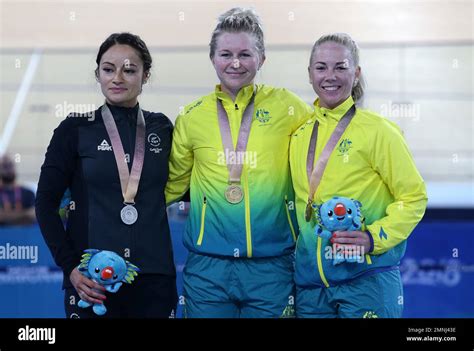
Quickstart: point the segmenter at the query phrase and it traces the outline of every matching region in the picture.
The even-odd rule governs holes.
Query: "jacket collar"
[[[314,103],[316,118],[319,119],[324,119],[331,118],[339,121],[344,115],[351,107],[354,103],[352,96],[349,96],[345,101],[333,109],[324,108],[319,106],[320,99],[318,97]]]
[[[139,103],[138,103],[133,107],[124,107],[113,105],[106,103],[110,110],[115,120],[118,121],[123,119],[127,120],[134,121],[136,122],[137,114],[138,116]]]
[[[217,98],[221,100],[224,104],[229,103],[233,105],[236,104],[240,106],[246,106],[249,102],[255,88],[257,91],[257,86],[253,84],[248,85],[241,88],[236,97],[234,102],[231,97],[226,93],[221,90],[221,86],[219,83],[215,88],[215,93]]]

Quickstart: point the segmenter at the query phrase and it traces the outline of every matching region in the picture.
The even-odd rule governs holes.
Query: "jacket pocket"
[[[206,196],[204,196],[202,209],[201,214],[201,219],[200,230],[197,242],[198,247],[199,246],[201,246],[203,238],[205,225],[205,216],[207,204],[207,201]]]
[[[290,228],[293,237],[293,241],[296,242],[297,239],[296,236],[295,230],[292,222],[291,217],[288,206],[289,206],[288,202],[288,198],[286,194],[285,197],[285,207],[287,218]]]

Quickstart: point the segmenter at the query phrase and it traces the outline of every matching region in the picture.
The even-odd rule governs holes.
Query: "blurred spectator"
[[[34,206],[35,202],[35,196],[32,191],[15,183],[16,177],[15,165],[13,160],[9,157],[5,155],[0,157],[0,225],[21,225],[34,223],[36,219]]]

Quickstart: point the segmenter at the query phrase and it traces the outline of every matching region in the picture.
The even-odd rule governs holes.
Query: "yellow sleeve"
[[[403,136],[398,128],[387,123],[377,136],[375,144],[372,150],[372,165],[375,171],[379,173],[382,179],[388,187],[394,198],[393,202],[386,207],[386,216],[367,226],[373,240],[373,249],[370,253],[376,255],[382,254],[389,250],[408,238],[411,233],[422,218],[426,209],[427,199],[425,184],[417,169]]]
[[[189,188],[194,159],[193,151],[186,133],[187,126],[185,118],[189,120],[189,116],[178,116],[176,120],[175,127],[173,133],[172,144],[169,162],[169,175],[165,190],[166,202],[168,206],[177,201],[184,195]]]
[[[313,108],[309,106],[309,105],[302,101],[302,104],[300,112],[296,119],[296,124],[294,125],[293,132],[294,132],[304,123],[305,123],[312,118],[313,112]]]
[[[288,113],[290,117],[294,119],[294,121],[292,124],[292,134],[304,123],[310,119],[311,119],[313,112],[313,108],[302,100],[299,96],[288,90],[285,91],[289,94],[288,105]]]

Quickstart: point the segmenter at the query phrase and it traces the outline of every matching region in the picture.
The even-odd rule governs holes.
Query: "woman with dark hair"
[[[55,260],[64,272],[65,306],[67,316],[73,318],[87,318],[96,316],[90,308],[82,309],[77,306],[80,299],[91,304],[107,301],[107,317],[167,317],[174,314],[177,298],[172,248],[166,211],[164,190],[168,175],[168,163],[172,134],[172,124],[165,115],[142,110],[137,99],[150,75],[152,59],[146,45],[138,36],[128,33],[116,33],[109,36],[101,45],[96,59],[97,65],[95,73],[106,101],[98,110],[84,114],[71,114],[56,129],[47,150],[39,181],[36,202],[36,213],[41,230]],[[126,284],[115,294],[105,293],[101,285],[81,274],[77,268],[84,250],[89,248],[112,251],[139,267],[140,272],[132,285]],[[72,202],[66,228],[62,224],[57,210],[66,188],[70,189]]]

